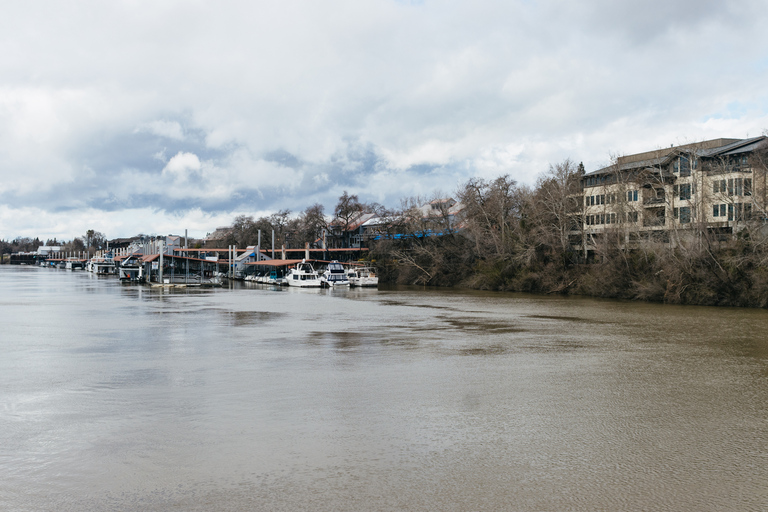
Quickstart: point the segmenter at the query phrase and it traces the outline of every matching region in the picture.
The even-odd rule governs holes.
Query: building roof
[[[357,229],[367,221],[378,216],[374,213],[366,212],[359,212],[351,218],[348,225],[346,229],[348,231],[353,231]],[[338,227],[344,227],[344,220],[337,218],[331,222],[331,226]]]
[[[275,259],[271,260],[262,260],[262,261],[246,263],[246,265],[267,266],[287,266],[296,264],[302,262],[302,259]],[[308,261],[314,261],[313,259]]]
[[[223,239],[230,234],[233,228],[224,226],[226,227],[219,227],[213,232],[204,238],[205,241],[215,241]]]
[[[204,259],[168,254],[163,255],[164,258],[175,259],[204,262],[211,263],[217,263],[214,261]],[[139,254],[139,259],[144,263],[152,262],[158,260],[160,256],[159,254],[153,254],[149,255],[140,256]],[[225,260],[217,260],[220,261],[227,261]],[[119,258],[115,258],[116,261]]]
[[[761,136],[748,139],[729,139],[725,138],[715,139],[685,145],[662,148],[652,151],[623,156],[617,159],[618,169],[622,170],[639,169],[663,166],[680,154],[688,153],[703,157],[722,156],[752,151],[761,145],[768,137]],[[587,176],[604,174],[615,171],[616,167],[612,165],[584,174]]]
[[[764,136],[741,140],[735,143],[709,151],[707,154],[703,154],[702,156],[726,156],[739,154],[753,151],[763,145],[768,137]]]

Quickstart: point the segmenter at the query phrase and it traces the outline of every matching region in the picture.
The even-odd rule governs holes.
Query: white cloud
[[[90,209],[69,212],[65,215],[53,213],[40,208],[13,208],[0,204],[0,226],[5,227],[0,232],[0,239],[11,239],[17,237],[38,237],[43,240],[56,238],[61,241],[81,236],[89,229],[99,231],[110,237],[132,236],[140,233],[183,234],[186,228],[190,237],[201,238],[217,226],[228,225],[233,219],[233,212],[210,213],[197,208],[175,213],[169,213],[161,209],[153,208],[135,208],[117,211],[105,211]],[[18,218],[30,219],[23,229],[14,228],[10,231],[9,226],[13,226]]]
[[[188,179],[190,174],[200,172],[202,165],[198,157],[194,153],[182,152],[181,151],[171,158],[163,169],[163,174],[172,176],[175,180],[185,181]]]
[[[758,0],[747,0],[737,9],[729,3],[655,0],[635,5],[600,0],[539,2],[490,0],[412,4],[387,0],[312,2],[298,0],[265,4],[232,0],[211,4],[164,0],[108,3],[86,0],[82,10],[46,0],[6,5],[0,23],[0,203],[15,211],[34,203],[44,212],[55,207],[93,208],[120,205],[132,209],[158,195],[162,203],[141,212],[162,212],[169,202],[186,212],[185,200],[197,205],[212,204],[210,216],[265,207],[302,209],[320,198],[333,201],[344,187],[393,207],[403,195],[426,194],[437,188],[448,190],[473,175],[489,178],[504,172],[530,184],[551,163],[570,157],[592,169],[607,162],[610,153],[630,153],[686,140],[759,134],[768,127],[768,67],[764,56],[766,11]],[[42,227],[36,220],[21,216],[5,219],[19,232]],[[34,217],[56,224],[55,214]],[[274,153],[288,155],[275,163]]]

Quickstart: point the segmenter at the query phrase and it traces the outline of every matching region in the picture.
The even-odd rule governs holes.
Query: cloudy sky
[[[241,214],[260,216],[283,208],[297,212],[318,201],[331,211],[343,189],[388,206],[397,206],[402,197],[452,192],[470,176],[492,178],[505,173],[528,185],[551,164],[569,157],[593,170],[607,164],[612,156],[712,138],[757,136],[768,128],[768,9],[764,1],[648,0],[643,2],[502,0],[442,1],[365,0],[205,1],[138,0],[42,2],[4,2],[0,12],[0,239],[22,236],[69,239],[94,228],[111,238],[143,233],[204,235]]]

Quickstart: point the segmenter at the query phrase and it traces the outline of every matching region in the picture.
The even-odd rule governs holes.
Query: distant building
[[[182,249],[184,245],[184,237],[177,235],[169,235],[165,237],[165,244],[166,252],[171,252],[175,250]]]
[[[326,235],[326,248],[359,248],[364,247],[364,224],[372,219],[379,217],[374,213],[361,211],[355,213],[348,219],[341,219],[337,218],[332,221],[328,227],[328,231]]]
[[[37,248],[37,255],[39,256],[46,257],[52,254],[61,252],[62,248],[61,246],[41,246]]]
[[[747,139],[716,139],[620,157],[613,165],[584,175],[581,179],[581,194],[573,211],[573,228],[570,239],[573,246],[585,251],[592,250],[608,232],[625,237],[627,243],[639,239],[652,239],[664,242],[677,242],[696,227],[716,237],[727,238],[738,232],[748,221],[766,222],[766,163],[763,158],[768,144],[768,137],[763,136]]]
[[[111,240],[107,242],[109,249],[124,249],[128,248],[131,244],[139,241],[143,237],[139,236],[127,238],[118,238]]]
[[[232,227],[225,226],[223,227],[219,227],[213,232],[207,235],[204,239],[204,245],[209,246],[217,247],[217,245],[226,245],[225,242],[226,238],[231,235],[232,231]]]
[[[420,207],[419,210],[422,216],[422,220],[427,222],[435,224],[435,227],[442,227],[450,229],[456,229],[460,219],[460,215],[464,208],[463,204],[452,198],[436,199]]]

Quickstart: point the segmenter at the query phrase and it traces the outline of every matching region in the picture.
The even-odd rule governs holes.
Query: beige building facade
[[[581,179],[581,194],[571,234],[572,244],[587,252],[594,249],[611,234],[625,243],[643,239],[675,243],[694,234],[706,233],[717,239],[731,238],[746,227],[766,223],[768,216],[766,209],[766,157],[768,137],[762,136],[748,139],[716,139],[620,157],[610,166],[584,175]]]

